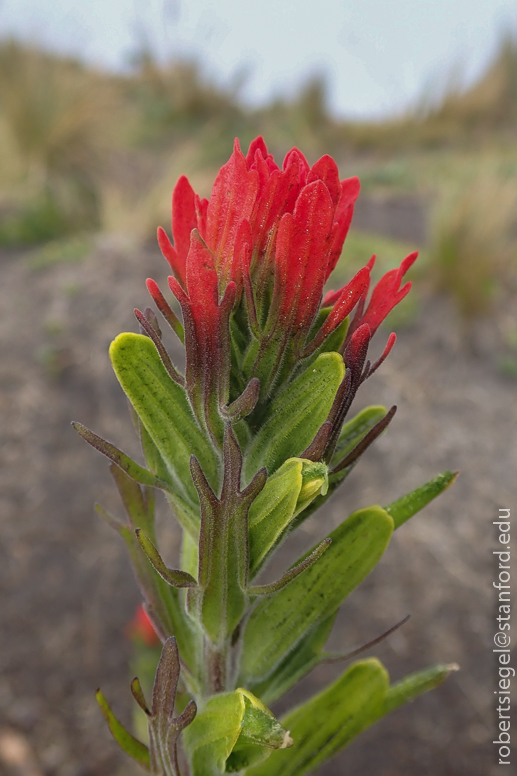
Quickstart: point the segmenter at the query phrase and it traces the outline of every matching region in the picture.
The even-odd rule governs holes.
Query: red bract
[[[192,232],[190,249],[186,269],[186,292],[175,277],[169,277],[169,285],[181,305],[185,329],[185,340],[187,351],[187,362],[186,385],[197,416],[210,428],[209,418],[213,404],[225,403],[228,398],[225,394],[223,376],[228,372],[230,364],[229,359],[228,326],[229,316],[235,300],[235,284],[232,280],[226,287],[223,298],[219,302],[218,277],[215,269],[213,255],[194,228]]]
[[[331,157],[324,156],[310,168],[302,153],[294,148],[286,157],[282,171],[275,163],[261,137],[251,143],[247,158],[242,154],[237,139],[230,161],[222,167],[215,181],[210,200],[200,200],[185,177],[180,178],[173,194],[172,215],[173,247],[163,229],[158,230],[159,244],[179,284],[187,291],[188,266],[196,258],[189,253],[192,230],[196,229],[211,254],[213,266],[217,273],[220,294],[233,279],[239,296],[245,283],[243,275],[249,274],[254,292],[254,302],[262,310],[263,298],[274,284],[276,305],[268,328],[281,321],[285,327],[287,309],[292,327],[308,329],[319,305],[324,284],[338,259],[351,221],[354,204],[359,192],[359,181],[355,177],[339,182],[337,166]]]
[[[358,340],[353,335],[359,328],[365,348],[381,322],[409,290],[410,283],[400,288],[402,278],[417,256],[408,256],[397,270],[390,271],[378,282],[366,306],[373,259],[342,289],[323,296],[323,287],[339,259],[359,192],[359,181],[355,177],[340,181],[337,166],[332,157],[324,156],[311,167],[299,149],[289,151],[280,170],[261,137],[253,141],[245,157],[236,139],[232,155],[217,175],[209,200],[198,198],[184,175],[177,183],[172,199],[172,245],[163,228],[158,231],[159,244],[174,273],[169,286],[180,303],[184,317],[187,358],[186,386],[196,415],[214,437],[219,435],[216,415],[245,388],[245,384],[231,385],[231,359],[238,359],[239,371],[248,381],[257,377],[261,384],[260,397],[265,400],[271,388],[289,380],[300,360],[310,358],[356,309],[346,340],[335,345],[353,362]],[[176,324],[155,283],[148,286],[160,310]],[[315,322],[321,308],[332,308],[323,315],[317,328]]]

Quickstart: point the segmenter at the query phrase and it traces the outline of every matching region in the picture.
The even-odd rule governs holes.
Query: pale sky
[[[229,82],[240,69],[249,71],[242,95],[251,106],[264,103],[274,94],[292,94],[310,72],[328,71],[331,106],[337,115],[373,117],[401,110],[430,84],[444,84],[449,73],[459,69],[468,82],[481,72],[493,52],[502,30],[517,29],[517,4],[515,0],[303,0],[115,0],[0,0],[0,37],[13,33],[114,69],[123,69],[139,42],[147,40],[163,60],[179,55],[200,57],[208,73],[222,83]]]

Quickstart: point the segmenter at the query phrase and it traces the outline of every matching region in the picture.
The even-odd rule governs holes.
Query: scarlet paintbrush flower
[[[204,302],[204,318],[213,324],[214,304],[231,282],[235,282],[237,295],[246,290],[250,317],[268,318],[263,329],[271,329],[281,320],[283,329],[303,330],[307,334],[320,303],[323,286],[338,260],[352,216],[354,203],[359,193],[359,182],[356,177],[339,182],[337,166],[329,156],[323,156],[311,169],[301,151],[293,149],[286,157],[282,171],[277,166],[260,137],[251,144],[246,158],[242,153],[237,140],[230,159],[217,176],[210,201],[197,197],[185,177],[180,178],[173,194],[172,215],[173,247],[163,229],[158,230],[159,243],[176,279],[171,284],[174,293],[185,302],[181,289],[189,294],[193,290],[199,302]],[[346,316],[366,286],[368,272],[360,272],[354,293],[348,305],[341,305],[340,314],[333,322],[334,328]],[[274,292],[270,310],[264,310],[264,295]]]
[[[367,358],[371,339],[388,313],[410,290],[402,280],[417,256],[413,253],[369,290],[374,257],[343,288],[323,294],[324,286],[340,255],[360,186],[356,177],[340,181],[335,161],[325,155],[311,167],[297,148],[288,152],[281,170],[258,137],[244,157],[236,140],[232,156],[217,176],[209,202],[198,197],[184,176],[174,189],[172,209],[173,244],[161,229],[158,240],[173,272],[168,284],[181,307],[181,322],[153,280],[146,285],[161,313],[186,348],[186,373],[177,369],[166,349],[154,310],[135,311],[142,333],[124,332],[110,344],[110,357],[116,375],[130,402],[146,466],[82,425],[74,424],[80,435],[112,461],[111,472],[124,505],[125,519],[98,508],[98,512],[125,540],[146,605],[139,608],[128,633],[147,644],[164,643],[149,706],[137,677],[130,690],[148,719],[149,748],[122,729],[99,690],[96,697],[113,734],[124,749],[154,776],[204,775],[236,772],[267,776],[309,773],[387,711],[441,682],[452,668],[445,665],[411,675],[390,688],[386,671],[375,659],[355,663],[332,685],[279,722],[267,708],[305,674],[329,658],[324,645],[341,604],[380,560],[394,530],[454,481],[449,471],[383,508],[374,506],[356,511],[275,580],[257,585],[257,577],[281,542],[340,487],[364,451],[387,428],[397,408],[367,407],[344,423],[358,388],[384,361],[396,341],[394,333],[373,365]],[[183,531],[178,568],[169,567],[161,554],[155,516],[155,490],[164,491]],[[332,661],[354,657],[356,651],[334,655]]]
[[[354,355],[361,340],[365,352],[373,334],[387,314],[409,292],[410,282],[400,288],[403,276],[416,258],[416,253],[406,258],[399,269],[390,271],[379,281],[365,310],[373,259],[344,287],[323,297],[323,288],[339,258],[349,228],[360,186],[356,177],[340,181],[337,166],[332,157],[324,156],[311,167],[297,148],[288,153],[280,170],[261,137],[253,141],[245,158],[236,139],[232,156],[216,177],[210,200],[198,198],[184,175],[179,180],[172,196],[172,245],[163,228],[158,229],[159,244],[174,273],[168,284],[182,307],[187,355],[186,386],[197,417],[213,436],[222,439],[216,416],[252,382],[248,392],[258,393],[253,378],[260,381],[260,401],[266,401],[274,384],[275,388],[288,381],[299,363],[321,350],[355,308],[355,315],[345,337],[333,348],[347,354],[347,367],[358,360]],[[160,310],[170,320],[173,314],[154,282],[148,280],[148,287]],[[240,381],[231,377],[233,361],[239,364]],[[356,374],[351,391],[354,395],[360,380]],[[392,348],[392,338],[383,357]],[[318,326],[320,309],[325,311]],[[233,352],[230,357],[230,332]]]

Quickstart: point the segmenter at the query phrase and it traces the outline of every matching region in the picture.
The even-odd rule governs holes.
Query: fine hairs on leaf
[[[160,226],[157,240],[171,272],[167,285],[177,301],[169,303],[155,281],[147,279],[148,292],[185,354],[184,376],[176,368],[164,342],[156,311],[134,309],[140,332],[119,333],[110,346],[111,364],[129,403],[133,424],[141,443],[142,463],[133,460],[112,444],[77,422],[73,425],[83,439],[108,458],[126,518],[120,519],[97,506],[98,514],[124,539],[142,596],[136,652],[145,648],[155,674],[151,703],[149,676],[134,677],[130,688],[140,717],[147,725],[148,746],[119,723],[99,690],[97,700],[118,745],[152,776],[221,776],[230,772],[251,776],[301,776],[315,772],[364,730],[401,705],[438,686],[457,666],[438,664],[391,682],[387,670],[374,657],[353,662],[328,686],[278,719],[268,708],[318,665],[348,661],[390,637],[410,615],[356,649],[330,652],[325,649],[340,608],[388,550],[392,534],[453,483],[457,474],[448,470],[383,507],[375,503],[347,515],[342,502],[333,501],[342,521],[287,569],[279,551],[280,573],[272,579],[267,563],[303,522],[312,534],[311,516],[343,487],[349,474],[389,425],[397,408],[372,405],[349,417],[350,409],[365,380],[378,372],[396,343],[391,333],[379,359],[368,359],[369,344],[386,317],[411,289],[405,278],[417,256],[411,253],[370,288],[374,257],[339,290],[323,292],[341,254],[360,188],[357,177],[341,178],[335,161],[327,154],[311,165],[296,147],[278,165],[262,137],[257,137],[244,155],[236,139],[231,157],[216,176],[209,199],[200,198],[183,175],[172,194],[171,237]],[[155,491],[163,490],[181,538],[172,567],[168,565],[169,550],[155,524]],[[362,633],[371,634],[366,606]],[[385,766],[394,772],[405,763],[389,763]],[[319,537],[330,530],[318,522]],[[172,307],[179,304],[182,321]]]

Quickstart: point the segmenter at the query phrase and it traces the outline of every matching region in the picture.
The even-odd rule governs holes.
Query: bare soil
[[[102,244],[83,262],[31,270],[23,252],[3,254],[0,341],[1,464],[0,469],[0,773],[9,776],[129,776],[138,772],[113,743],[92,696],[99,685],[127,724],[131,717],[128,662],[131,650],[123,631],[139,598],[121,541],[93,514],[94,501],[121,514],[105,461],[71,430],[70,421],[75,418],[137,456],[137,447],[124,398],[108,363],[107,348],[112,338],[122,330],[137,330],[131,309],[148,305],[144,283],[148,274],[163,284],[167,268],[157,249],[142,252],[113,239]],[[496,771],[494,702],[495,672],[492,639],[495,629],[495,521],[498,508],[514,508],[517,464],[515,381],[498,374],[493,353],[498,327],[491,321],[479,327],[477,354],[462,347],[453,311],[445,300],[423,300],[415,320],[400,333],[397,345],[380,372],[361,391],[356,410],[368,403],[398,404],[400,410],[387,433],[370,449],[325,513],[314,518],[288,542],[276,558],[270,576],[359,506],[387,503],[445,469],[462,470],[456,485],[398,531],[378,568],[347,601],[332,639],[332,649],[347,649],[366,642],[411,612],[409,623],[373,651],[385,664],[394,679],[434,662],[458,662],[462,669],[438,689],[380,722],[319,772],[328,776],[488,776]],[[314,692],[343,669],[335,665],[319,668],[282,702],[282,709]],[[162,504],[163,531],[173,555],[177,533]],[[379,348],[386,336],[379,332]]]

